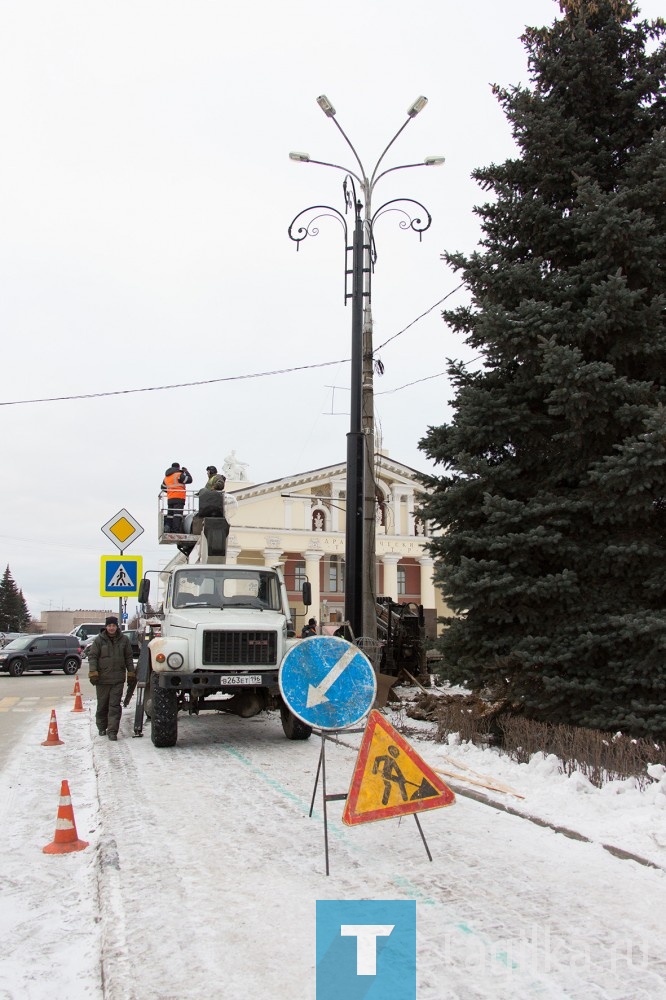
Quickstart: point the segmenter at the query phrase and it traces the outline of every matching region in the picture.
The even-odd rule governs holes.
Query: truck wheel
[[[63,668],[64,673],[67,675],[72,675],[76,674],[80,666],[79,662],[76,658],[73,657],[66,659]]]
[[[312,735],[312,728],[296,717],[287,707],[283,702],[280,706],[280,712],[283,730],[286,737],[290,740],[306,740]]]
[[[8,667],[8,671],[11,676],[16,677],[21,676],[24,672],[24,663],[20,660],[14,660],[10,662]]]
[[[177,742],[178,728],[178,707],[176,690],[160,687],[157,683],[157,676],[153,674],[151,680],[151,737],[153,745],[159,748],[175,746]]]

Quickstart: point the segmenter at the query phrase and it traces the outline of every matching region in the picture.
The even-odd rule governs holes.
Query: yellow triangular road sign
[[[450,805],[455,801],[454,793],[377,710],[373,710],[370,714],[361,745],[342,817],[343,822],[350,825],[395,817]]]

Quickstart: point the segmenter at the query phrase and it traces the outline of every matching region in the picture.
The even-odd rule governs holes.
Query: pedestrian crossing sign
[[[107,597],[118,596],[122,597],[137,596],[142,574],[142,556],[101,556],[100,583],[100,596]]]
[[[455,802],[455,794],[377,710],[373,710],[370,714],[361,745],[342,817],[343,823],[350,825],[396,817],[450,805]]]

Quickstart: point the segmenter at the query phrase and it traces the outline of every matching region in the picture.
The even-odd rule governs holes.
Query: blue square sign
[[[416,902],[412,900],[318,900],[316,904],[316,1000],[400,1000],[416,1000]]]

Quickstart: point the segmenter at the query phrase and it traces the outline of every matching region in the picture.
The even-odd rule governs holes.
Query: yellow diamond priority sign
[[[102,526],[101,530],[121,551],[128,547],[134,540],[142,534],[144,529],[132,516],[126,509],[122,509],[104,525]]]

